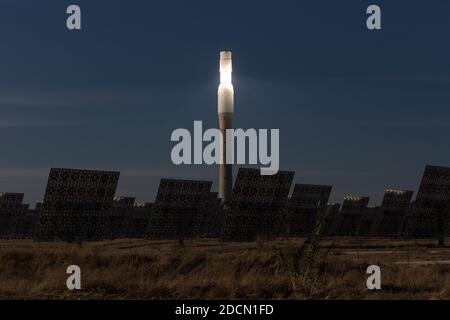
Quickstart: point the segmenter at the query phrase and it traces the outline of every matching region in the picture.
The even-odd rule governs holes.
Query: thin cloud
[[[74,124],[70,122],[60,121],[16,121],[12,120],[14,121],[0,121],[0,129],[15,128],[39,127],[65,127],[74,125]]]
[[[379,78],[379,80],[398,81],[403,81],[424,82],[445,82],[450,81],[450,75],[399,75],[395,76],[390,76]]]
[[[0,168],[0,178],[3,179],[7,179],[5,178],[11,179],[11,178],[15,179],[20,178],[20,179],[25,178],[42,178],[48,176],[50,169],[48,168]]]
[[[81,166],[78,167],[61,165],[63,166],[52,166],[55,167],[70,168],[86,170],[95,170],[118,171],[121,173],[121,178],[131,177],[136,178],[142,177],[143,178],[161,178],[169,176],[178,176],[182,171],[186,171],[186,174],[190,176],[195,176],[201,174],[207,174],[207,171],[199,169],[197,170],[188,169],[179,171],[168,168],[157,168],[153,169],[147,168],[138,169],[122,168],[115,168],[111,167],[103,168],[100,166],[93,166],[89,167]],[[0,178],[16,178],[39,177],[46,177],[50,171],[50,167],[46,168],[0,168]]]
[[[372,171],[328,171],[324,170],[318,171],[313,170],[309,170],[307,171],[298,173],[298,177],[303,177],[307,178],[316,177],[327,177],[331,178],[340,177],[375,177],[379,175],[379,173]]]
[[[404,120],[395,120],[391,121],[374,121],[368,122],[368,125],[389,126],[450,126],[450,119],[449,121],[443,120],[442,121],[438,120],[410,120],[412,121]]]
[[[147,91],[105,91],[101,92],[97,91],[93,92],[88,90],[82,91],[69,91],[47,92],[40,91],[38,92],[30,90],[31,91],[0,92],[0,107],[10,108],[11,107],[67,107],[98,106],[119,107],[128,105],[131,103],[147,103],[151,102],[153,97],[158,93]]]
[[[15,93],[0,93],[0,107],[70,107],[82,105],[117,104],[117,102],[125,99],[120,99],[120,95],[116,94],[85,93],[69,92],[54,93],[19,92]]]
[[[135,177],[152,178],[177,177],[179,178],[183,176],[186,178],[193,178],[201,176],[208,176],[210,172],[208,171],[209,167],[190,166],[185,167],[169,168],[140,169],[125,169],[121,170],[121,177]]]

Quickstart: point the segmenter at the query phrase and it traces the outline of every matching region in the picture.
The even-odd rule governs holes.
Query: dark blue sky
[[[227,1],[207,0],[203,1],[25,0],[1,0],[0,7],[0,131],[2,139],[0,162],[0,191],[26,192],[26,201],[33,203],[43,197],[49,167],[67,167],[122,170],[118,193],[152,201],[161,177],[199,178],[216,180],[217,168],[201,166],[176,168],[170,162],[170,133],[177,128],[191,128],[194,120],[203,120],[206,127],[215,127],[217,122],[218,52],[223,49],[233,49],[236,99],[235,126],[243,128],[281,128],[281,169],[296,170],[295,182],[334,184],[332,200],[339,201],[347,194],[368,195],[377,203],[386,187],[417,189],[425,164],[450,165],[449,137],[450,133],[450,4],[448,0],[420,1],[402,0],[390,1],[336,0],[302,1]],[[65,28],[66,6],[76,3],[82,7],[83,31],[71,32]],[[366,7],[376,3],[382,7],[382,31],[366,30]]]

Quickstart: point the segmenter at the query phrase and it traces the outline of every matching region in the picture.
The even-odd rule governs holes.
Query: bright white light
[[[220,54],[220,80],[221,84],[231,84],[232,82],[232,55],[230,51],[222,51]]]
[[[220,84],[218,90],[218,111],[219,115],[224,115],[231,116],[234,112],[234,91],[232,83],[232,53],[229,51],[222,51],[220,54]]]
[[[225,84],[231,84],[232,82],[232,73],[229,71],[221,71],[220,76],[220,83]]]

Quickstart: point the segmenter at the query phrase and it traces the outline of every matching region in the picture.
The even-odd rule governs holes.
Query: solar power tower
[[[373,235],[386,236],[401,236],[404,231],[407,216],[413,194],[413,191],[404,190],[386,189],[384,195],[381,207],[380,213],[373,231]]]
[[[21,232],[17,229],[20,228],[20,223],[25,215],[26,209],[23,204],[24,193],[0,193],[0,238],[16,238]]]
[[[339,225],[337,233],[340,235],[357,235],[359,231],[360,224],[362,216],[364,212],[367,208],[369,201],[369,197],[360,197],[350,196],[344,198],[344,200],[341,211],[339,215],[338,222]]]
[[[182,239],[196,237],[200,235],[202,220],[209,205],[210,193],[212,182],[206,181],[183,180],[171,179],[161,179],[152,215],[150,216],[149,230],[148,234],[151,239]]]
[[[36,234],[36,240],[43,241],[53,241],[57,240],[66,241],[83,241],[104,239],[106,235],[106,228],[108,219],[119,178],[120,172],[115,172],[69,169],[52,168],[49,175],[47,187],[44,199],[40,213],[40,217]]]
[[[252,241],[260,237],[264,238],[273,237],[281,234],[288,196],[295,172],[279,171],[276,175],[268,176],[260,175],[260,169],[240,168],[238,172],[233,191],[233,195],[229,206],[226,208],[223,237],[224,241]]]
[[[296,184],[291,197],[289,200],[286,221],[287,225],[285,230],[288,236],[302,236],[309,235],[314,230],[319,212],[320,211],[325,215],[329,197],[333,186],[304,184]]]
[[[409,230],[411,236],[418,238],[438,238],[441,245],[447,235],[448,231],[450,204],[450,168],[427,165],[425,169],[416,199],[412,211],[412,218]]]

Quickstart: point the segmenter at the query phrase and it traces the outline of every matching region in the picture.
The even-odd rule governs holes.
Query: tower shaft
[[[226,145],[227,141],[226,136],[226,130],[232,128],[232,119],[230,118],[221,117],[219,120],[219,124],[221,132],[223,139],[221,150],[221,154],[223,161],[223,163],[219,165],[219,192],[218,197],[221,199],[222,203],[226,203],[230,200],[232,192],[232,164],[226,164],[227,154]]]
[[[221,157],[222,162],[219,166],[219,192],[218,197],[221,199],[222,203],[226,203],[230,201],[232,190],[232,164],[227,162],[227,148],[226,129],[232,129],[232,123],[234,111],[234,89],[232,83],[232,54],[228,51],[222,51],[220,54],[220,83],[218,91],[218,106],[219,126],[222,134]]]

